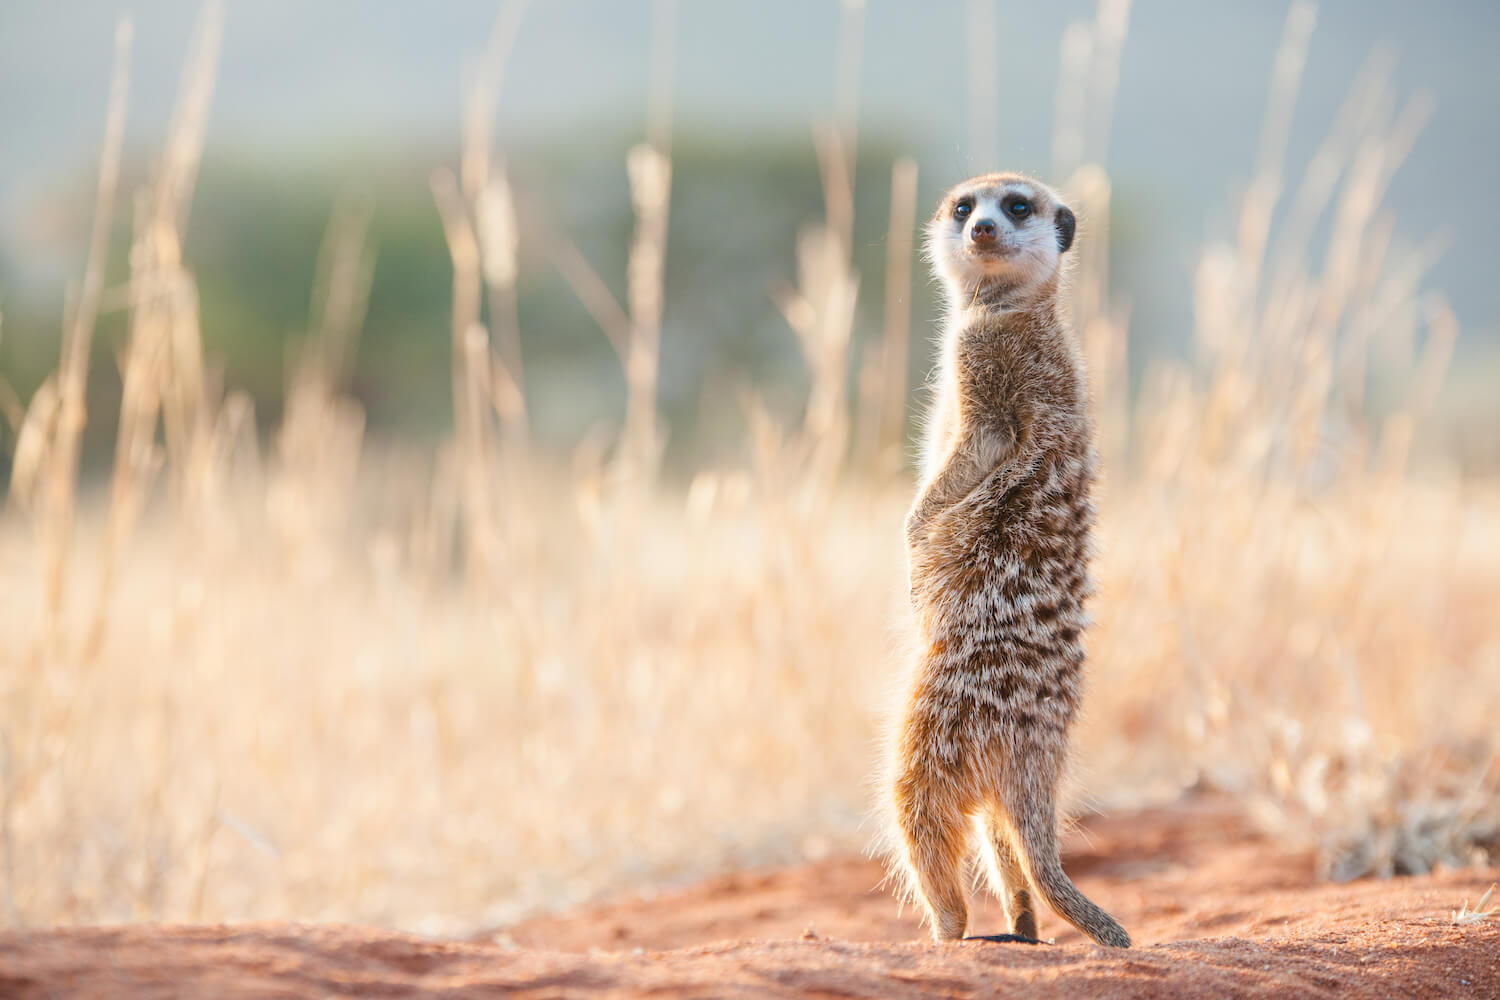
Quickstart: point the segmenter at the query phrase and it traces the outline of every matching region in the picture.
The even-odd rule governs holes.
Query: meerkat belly
[[[930,644],[945,651],[941,673],[974,699],[977,707],[986,707],[1011,715],[1040,709],[1042,701],[1069,717],[1078,700],[1078,682],[1084,656],[1081,636],[1086,617],[1080,600],[1069,589],[1046,580],[1018,579],[1006,572],[990,577],[990,583],[950,602],[947,614],[934,617]]]
[[[1080,700],[1087,593],[1088,504],[1073,502],[1078,491],[1046,492],[1046,502],[1034,503],[1024,488],[970,520],[976,530],[963,541],[965,551],[949,553],[948,572],[936,574],[924,599],[923,632],[930,654],[925,681],[936,701],[974,733],[986,730],[971,723],[992,719],[999,733],[1066,729]]]

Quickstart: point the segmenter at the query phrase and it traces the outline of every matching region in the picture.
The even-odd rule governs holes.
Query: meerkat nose
[[[980,243],[985,243],[993,241],[996,235],[996,224],[990,219],[978,219],[972,224],[970,237],[973,242]]]

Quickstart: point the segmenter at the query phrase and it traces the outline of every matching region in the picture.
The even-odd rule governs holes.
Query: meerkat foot
[[[968,909],[963,880],[963,867],[967,844],[967,826],[963,814],[928,788],[919,774],[909,772],[897,785],[897,817],[904,849],[908,881],[926,912],[934,940],[939,943],[962,939],[967,928]]]
[[[1011,928],[1012,936],[1033,940],[1037,940],[1037,924],[1029,883],[1007,825],[998,814],[992,813],[986,817],[984,826],[991,850],[990,880],[996,895],[1002,900]]]
[[[942,943],[963,940],[967,927],[967,908],[961,911],[945,911],[935,913],[933,917],[933,936],[935,943]]]
[[[926,912],[934,941],[938,943],[961,940],[966,933],[968,921],[968,909],[963,886],[961,855],[949,863],[945,851],[943,857],[935,858],[930,854],[921,861],[912,861],[917,891]]]
[[[1036,919],[1034,911],[1030,908],[1029,893],[1026,897],[1026,908],[1012,917],[1012,934],[1016,936],[1033,940],[1038,940]]]

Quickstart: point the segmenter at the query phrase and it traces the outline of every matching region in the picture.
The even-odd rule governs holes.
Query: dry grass
[[[441,933],[470,930],[628,885],[653,885],[728,865],[862,848],[875,734],[900,665],[904,572],[899,528],[910,485],[900,476],[847,465],[852,437],[872,469],[895,447],[890,361],[907,337],[904,315],[887,316],[885,344],[865,363],[853,422],[848,390],[858,277],[849,260],[852,92],[819,140],[829,215],[798,240],[798,282],[778,295],[814,374],[806,418],[790,427],[755,404],[742,465],[699,473],[684,490],[660,482],[655,373],[671,160],[662,84],[650,135],[628,164],[638,223],[623,307],[564,241],[548,249],[619,350],[632,392],[619,445],[552,459],[527,447],[514,307],[515,207],[483,123],[520,10],[503,12],[472,99],[462,170],[433,177],[455,267],[453,443],[435,455],[364,441],[362,412],[343,390],[370,270],[357,206],[331,225],[312,337],[279,433],[262,453],[245,398],[217,392],[202,363],[192,276],[176,253],[189,202],[218,21],[209,9],[159,178],[137,201],[121,436],[110,490],[75,504],[76,373],[92,320],[86,308],[70,317],[61,371],[22,422],[11,509],[0,522],[0,842],[6,918],[13,923],[279,917],[376,922]],[[1059,158],[1088,226],[1073,288],[1078,325],[1093,362],[1107,460],[1089,714],[1077,734],[1083,797],[1101,806],[1173,797],[1203,782],[1238,792],[1286,837],[1321,845],[1329,874],[1347,876],[1491,859],[1500,848],[1500,630],[1500,487],[1461,479],[1436,456],[1411,456],[1455,336],[1451,313],[1421,286],[1422,254],[1398,255],[1380,193],[1419,123],[1421,108],[1395,116],[1378,68],[1365,76],[1285,209],[1281,145],[1312,18],[1306,7],[1291,14],[1258,170],[1244,198],[1236,242],[1207,248],[1199,274],[1195,358],[1156,369],[1134,407],[1123,388],[1126,322],[1106,292],[1109,180],[1099,166],[1128,4],[1105,2],[1099,22],[1070,28],[1063,55],[1095,70],[1059,102],[1078,118],[1060,125]],[[911,225],[914,166],[893,172],[892,232]],[[1407,379],[1396,407],[1375,413],[1364,386],[1391,371]],[[1321,262],[1296,220],[1328,209],[1333,235]],[[847,5],[841,77],[858,65],[859,4]]]
[[[1452,913],[1451,919],[1454,925],[1461,926],[1482,921],[1492,916],[1499,910],[1500,906],[1491,906],[1490,902],[1495,892],[1496,887],[1493,883],[1480,898],[1474,908],[1470,909],[1469,903],[1466,898],[1461,907]]]

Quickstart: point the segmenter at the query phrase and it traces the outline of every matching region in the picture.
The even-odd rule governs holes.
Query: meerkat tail
[[[1132,940],[1120,924],[1078,890],[1062,869],[1056,827],[1056,816],[1050,788],[1031,787],[1022,795],[1007,795],[1006,807],[1015,836],[1013,841],[1022,867],[1038,895],[1060,916],[1098,944],[1129,949]]]
[[[984,818],[987,853],[990,863],[990,881],[995,894],[1001,899],[1013,934],[1032,939],[1037,938],[1037,926],[1028,879],[1013,841],[1012,833],[1003,817],[992,814]]]
[[[969,840],[970,827],[963,813],[946,800],[941,790],[935,789],[920,775],[909,770],[896,785],[896,820],[901,840],[901,856],[909,888],[924,908],[934,939],[939,942],[963,939],[968,924],[968,910],[963,876]]]

